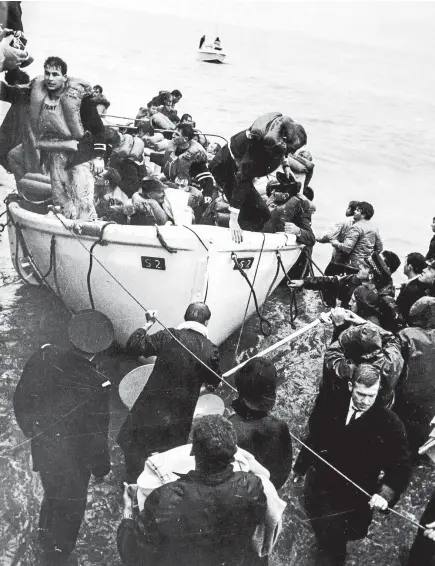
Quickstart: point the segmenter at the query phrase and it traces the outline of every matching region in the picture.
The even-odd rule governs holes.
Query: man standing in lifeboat
[[[28,86],[15,87],[0,83],[0,99],[12,103],[16,103],[28,106],[29,112],[28,119],[24,125],[23,142],[8,153],[9,166],[18,182],[27,172],[41,173],[41,162],[50,175],[54,206],[60,206],[62,212],[67,218],[93,221],[97,218],[93,202],[94,188],[94,175],[100,174],[104,168],[103,156],[106,151],[104,126],[96,108],[91,85],[82,80],[67,76],[67,64],[58,57],[49,57],[44,64],[44,76],[35,77]]]
[[[234,243],[239,243],[243,241],[242,230],[261,231],[264,225],[270,217],[270,213],[265,202],[255,188],[253,182],[255,178],[267,176],[282,165],[288,179],[290,175],[290,166],[287,158],[289,154],[293,154],[307,143],[306,133],[302,125],[295,123],[292,119],[277,112],[273,112],[261,116],[253,123],[251,127],[232,136],[229,143],[222,148],[209,165],[209,169],[218,184],[223,190],[230,205],[230,215],[229,226]]]

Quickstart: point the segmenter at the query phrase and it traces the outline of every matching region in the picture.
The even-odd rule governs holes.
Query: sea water
[[[430,222],[434,215],[435,77],[435,42],[431,31],[435,16],[435,5],[426,3],[334,3],[328,2],[310,3],[242,1],[217,3],[182,0],[168,3],[44,2],[23,3],[24,26],[35,61],[28,71],[32,76],[41,73],[43,60],[49,55],[59,55],[68,62],[68,73],[102,85],[111,105],[108,113],[132,118],[161,89],[178,89],[184,94],[177,111],[192,113],[199,130],[228,137],[248,126],[261,114],[278,110],[303,124],[308,134],[307,148],[312,152],[316,165],[313,181],[317,211],[313,218],[313,230],[319,236],[333,223],[342,219],[348,200],[365,200],[373,204],[377,223],[386,248],[394,251],[402,258],[412,251],[426,252],[431,235]],[[214,65],[196,61],[199,38],[205,33],[218,33],[228,57],[224,65]],[[331,251],[330,245],[316,245],[314,256],[322,266],[326,265]],[[178,15],[149,13],[149,9]]]

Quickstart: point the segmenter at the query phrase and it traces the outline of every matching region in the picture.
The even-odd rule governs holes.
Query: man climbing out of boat
[[[103,124],[96,108],[90,84],[80,79],[72,78],[67,75],[67,64],[58,57],[49,57],[44,64],[44,76],[37,77],[27,86],[10,86],[0,82],[0,99],[14,104],[18,103],[29,107],[29,117],[24,126],[23,142],[8,153],[9,165],[17,181],[29,172],[41,173],[41,160],[50,174],[54,206],[61,206],[61,211],[67,218],[89,220],[97,220],[93,201],[94,191],[94,174],[99,174],[104,170],[105,133]]]
[[[182,173],[189,175],[191,167],[193,163],[206,163],[207,159],[206,151],[200,143],[194,139],[195,133],[193,127],[189,124],[179,124],[174,132],[173,137],[164,154],[153,152],[149,149],[145,147],[144,154],[150,157],[151,162],[155,163],[163,168],[163,173],[168,180],[174,181],[177,176]]]
[[[264,225],[270,219],[270,213],[265,202],[255,188],[253,180],[258,177],[263,177],[275,171],[279,166],[283,165],[286,176],[290,178],[290,166],[286,158],[305,145],[307,141],[306,132],[300,124],[295,123],[292,119],[277,112],[261,115],[248,129],[235,134],[210,163],[209,167],[217,183],[223,190],[230,204],[230,219],[229,226],[234,243],[239,243],[243,241],[242,230],[261,231]]]

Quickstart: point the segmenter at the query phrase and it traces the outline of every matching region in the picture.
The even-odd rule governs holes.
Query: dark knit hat
[[[355,289],[354,294],[355,301],[360,305],[363,305],[375,309],[378,307],[379,300],[379,296],[377,291],[374,286],[361,285]]]
[[[382,253],[382,257],[390,272],[392,274],[397,270],[401,263],[401,262],[398,256],[394,252],[386,250],[385,249]]]
[[[276,400],[277,376],[277,372],[274,365],[269,361],[263,358],[259,357],[247,362],[237,373],[235,379],[235,384],[240,397],[249,408],[260,411],[268,411],[272,409]]]
[[[364,261],[371,269],[373,273],[375,279],[379,286],[383,286],[388,283],[391,278],[391,272],[384,260],[380,254],[375,252],[370,256],[365,258]]]
[[[193,428],[192,449],[191,454],[204,460],[211,463],[222,464],[229,463],[237,450],[237,437],[236,432],[231,422],[227,419],[220,415],[208,415],[204,416],[197,421]]]
[[[357,326],[353,326],[343,331],[339,338],[339,342],[343,349],[345,357],[356,363],[360,362],[363,358],[370,358],[372,354],[382,349],[382,340],[381,335],[377,327],[370,323],[366,323]]]

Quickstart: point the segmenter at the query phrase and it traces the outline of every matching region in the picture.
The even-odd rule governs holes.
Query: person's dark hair
[[[395,253],[391,251],[386,250],[381,253],[385,263],[389,269],[392,275],[397,270],[401,263],[401,262],[399,258]]]
[[[119,145],[121,141],[121,136],[119,132],[114,128],[113,128],[106,126],[104,128],[104,139],[106,143],[115,146]]]
[[[95,105],[102,105],[107,109],[109,108],[111,103],[110,102],[103,94],[99,93],[93,97]]]
[[[360,286],[356,288],[353,295],[356,302],[357,308],[357,314],[364,318],[370,316],[374,314],[378,314],[378,309],[379,298],[377,290],[374,287],[373,289],[364,285],[360,285]]]
[[[277,382],[278,378],[276,369],[273,363],[264,358],[258,357],[250,360],[238,371],[235,377],[235,384],[240,398],[245,402],[247,406],[255,410],[268,411],[272,409],[275,403],[276,397]]]
[[[191,453],[195,458],[197,462],[201,462],[203,468],[205,466],[211,471],[221,469],[225,469],[231,462],[237,450],[237,435],[234,427],[230,421],[221,415],[206,415],[199,419],[193,426],[192,443],[192,449]]]
[[[188,306],[184,316],[184,321],[192,321],[197,322],[201,324],[205,324],[211,317],[211,313],[209,307],[204,303],[200,302],[192,303]]]
[[[63,76],[67,74],[67,65],[65,61],[59,57],[55,56],[50,56],[45,60],[44,65],[44,70],[48,67],[52,67],[60,70]]]
[[[137,131],[138,135],[141,136],[146,136],[144,135],[153,136],[155,133],[155,131],[150,121],[150,120],[142,118],[142,119],[136,121]]]
[[[184,122],[182,121],[187,120],[190,119],[193,123],[193,117],[189,114],[186,113],[181,116],[180,122]]]
[[[308,200],[313,201],[314,199],[314,193],[313,189],[309,186],[308,186],[303,189],[303,194]]]
[[[160,106],[160,100],[156,97],[154,97],[149,103],[148,101],[147,107],[150,108],[152,106]]]
[[[103,92],[103,88],[102,86],[97,84],[93,86],[93,90],[97,90],[99,94],[102,94]]]
[[[182,172],[177,174],[175,180],[187,181],[190,182],[190,176],[187,174]]]
[[[303,147],[307,142],[307,135],[305,130],[303,126],[299,124],[295,124],[294,129],[294,133],[295,137],[299,142],[299,147]]]
[[[172,96],[176,97],[181,99],[182,98],[182,94],[178,89],[174,89],[176,90],[173,90],[171,94],[172,94]]]
[[[105,172],[104,174],[104,178],[110,182],[112,186],[118,186],[120,185],[122,181],[121,176],[117,170],[111,167],[108,167]]]
[[[426,262],[424,257],[421,253],[417,252],[412,252],[406,256],[406,263],[410,265],[415,273],[419,274],[422,273],[426,266]]]
[[[355,200],[351,201],[350,201],[348,205],[348,209],[349,209],[354,213],[356,208],[358,207],[360,203],[359,201],[353,201]]]
[[[193,139],[195,135],[194,129],[193,128],[191,124],[178,124],[175,130],[180,132],[182,136],[186,137],[189,141]]]
[[[359,202],[357,207],[359,209],[366,220],[370,220],[373,216],[374,214],[374,210],[373,206],[369,203],[364,201],[360,201],[362,202]]]
[[[164,105],[173,98],[171,92],[167,91],[160,91],[158,96],[155,98],[159,99],[160,103],[159,105]]]
[[[12,86],[15,85],[24,85],[30,83],[30,78],[28,74],[21,70],[20,68],[10,70],[5,73],[5,80],[7,84]]]
[[[363,363],[356,367],[353,376],[354,384],[360,384],[366,387],[371,387],[380,381],[380,373],[378,369],[372,365]]]

